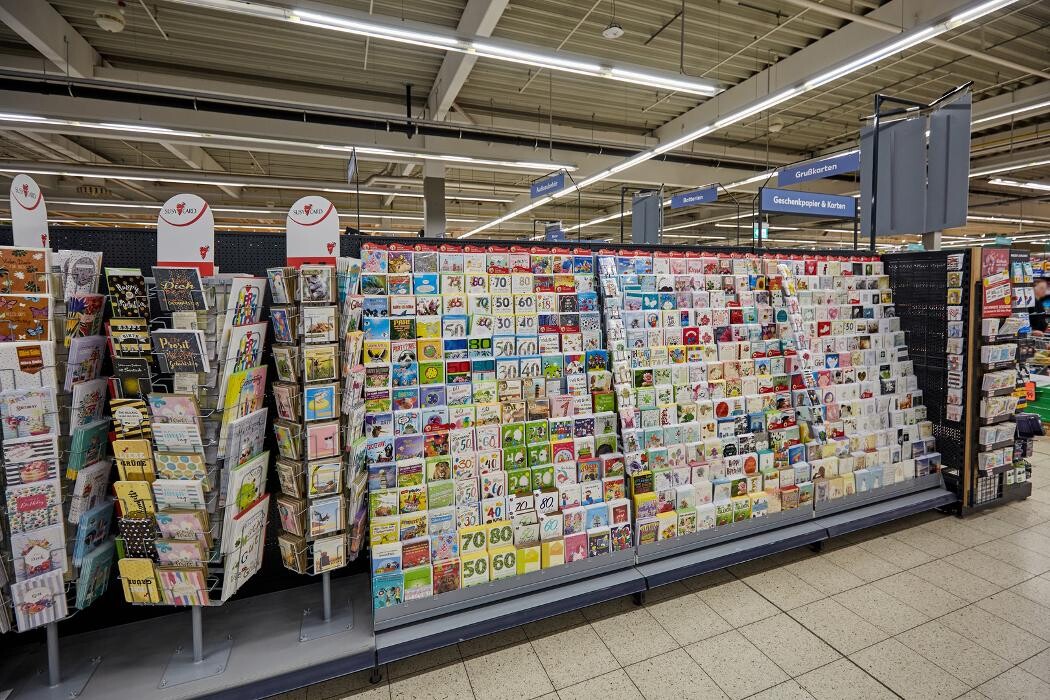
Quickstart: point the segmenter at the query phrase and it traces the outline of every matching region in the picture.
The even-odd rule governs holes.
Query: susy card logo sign
[[[158,267],[197,267],[203,276],[214,275],[214,221],[212,211],[206,202],[198,196],[190,194],[180,194],[169,199],[162,207],[158,216],[157,243]]]
[[[38,184],[29,175],[19,174],[13,178],[10,191],[10,204],[14,245],[28,247],[48,247],[49,243],[45,198]]]
[[[321,196],[309,195],[298,200],[290,207],[286,219],[287,242],[286,255],[288,265],[297,268],[304,264],[334,264],[338,253],[339,227],[338,212],[330,201]]]

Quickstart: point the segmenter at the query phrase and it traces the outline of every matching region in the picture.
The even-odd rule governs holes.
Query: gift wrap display
[[[383,607],[633,547],[632,522],[622,455],[618,451],[612,379],[602,333],[592,254],[454,249],[448,251],[372,247],[362,246],[363,337],[365,424],[374,605]]]

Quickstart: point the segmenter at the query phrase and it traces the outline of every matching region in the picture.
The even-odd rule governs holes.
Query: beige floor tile
[[[354,700],[390,700],[391,696],[391,691],[388,683],[384,682],[379,684],[340,695],[334,696],[340,700],[349,700],[351,697]]]
[[[824,597],[824,594],[786,569],[778,568],[754,574],[743,579],[746,584],[782,610],[788,610],[814,601]]]
[[[752,560],[730,567],[729,572],[738,577],[743,578],[750,575],[791,564],[818,555],[807,548],[796,548]]]
[[[1050,609],[1007,589],[979,602],[974,605],[1009,622],[1041,638],[1050,642]]]
[[[886,639],[890,635],[834,600],[827,598],[792,610],[789,614],[805,627],[843,654],[851,654],[861,649]]]
[[[684,698],[701,698],[715,700],[723,699],[727,697],[717,685],[689,655],[684,649],[676,649],[626,667],[626,673],[647,700],[680,700]]]
[[[1030,600],[1046,607],[1050,607],[1050,578],[1044,575],[1032,578],[1013,587],[1009,590]]]
[[[462,659],[457,645],[453,644],[433,651],[409,657],[400,661],[387,664],[386,675],[392,680],[438,666],[442,666]]]
[[[587,620],[579,609],[547,618],[523,625],[522,629],[531,640],[561,631],[568,628],[588,624]]]
[[[786,614],[781,614],[741,628],[739,632],[789,675],[794,677],[836,660],[840,654],[814,634],[804,628],[794,619]]]
[[[912,569],[911,573],[971,603],[1002,590],[1001,586],[974,575],[944,560],[937,560]]]
[[[816,700],[842,700],[846,698],[853,700],[894,700],[897,696],[850,660],[844,658],[800,676],[797,680]]]
[[[559,689],[558,694],[560,700],[593,700],[597,698],[612,698],[628,700],[636,698],[640,700],[643,697],[623,669],[617,669],[613,671],[565,688]]]
[[[993,540],[995,536],[970,525],[969,521],[956,518],[935,521],[922,526],[923,528],[968,548]]]
[[[532,645],[543,666],[554,685],[558,690],[595,677],[618,668],[618,663],[590,624],[567,629],[531,640]]]
[[[833,599],[862,618],[890,635],[894,635],[928,621],[928,616],[902,602],[871,584],[836,595]]]
[[[535,700],[559,700],[559,696],[558,696],[557,692],[553,692],[546,694],[534,699]]]
[[[798,682],[817,700],[841,700],[845,698],[852,700],[889,700],[897,698],[887,687],[867,674],[861,667],[848,659],[840,659],[796,678]]]
[[[996,538],[1000,538],[1018,531],[1021,528],[1017,525],[997,517],[1001,509],[995,509],[987,512],[980,515],[964,518],[963,521],[970,526]]]
[[[1010,504],[991,511],[989,515],[1015,526],[1015,530],[1035,526],[1047,522],[1047,516],[1040,509],[1046,505],[1035,501],[1026,501],[1021,504]]]
[[[523,698],[531,698],[555,691],[539,659],[528,641],[524,643],[500,649],[472,657],[464,662],[470,683],[476,697],[480,700],[519,700]]]
[[[352,694],[359,694],[374,689],[381,689],[377,698],[390,691],[385,690],[387,684],[385,680],[373,687],[369,681],[370,671],[361,671],[356,673],[350,674],[312,685],[305,689],[304,700],[327,700],[331,698],[348,696]]]
[[[891,536],[884,536],[863,542],[859,546],[894,564],[903,569],[909,569],[932,560],[932,556],[921,550],[911,546]]]
[[[894,639],[889,639],[854,654],[850,658],[859,666],[906,700],[913,698],[924,700],[942,699],[947,700],[954,698],[968,691],[969,687],[961,681],[923,658]]]
[[[1004,672],[1012,666],[1010,662],[992,653],[965,637],[936,621],[932,621],[896,636],[897,640],[936,664],[970,686],[974,687]]]
[[[634,602],[632,596],[625,596],[583,608],[582,613],[587,620],[592,621],[607,617],[621,614],[639,608]]]
[[[1029,673],[1020,667],[1014,668],[978,687],[978,691],[991,700],[1027,700],[1050,697],[1050,684]]]
[[[900,567],[873,554],[869,551],[857,545],[851,545],[822,554],[822,558],[830,561],[855,576],[866,582],[877,580],[901,571]],[[918,527],[905,532],[921,531]],[[930,537],[937,537],[931,533],[924,533]],[[899,534],[893,536],[900,540]]]
[[[624,614],[593,621],[591,625],[619,664],[625,666],[665,652],[680,646],[664,629],[646,608],[637,608]]]
[[[1031,529],[1025,529],[1002,538],[1002,541],[1030,550],[1039,554],[1046,555],[1050,550],[1050,537]]]
[[[392,700],[455,700],[474,697],[464,664],[459,661],[451,663],[416,674],[402,677],[390,682],[390,692]]]
[[[813,557],[784,567],[825,595],[831,595],[863,585],[865,581],[836,564],[826,557]]]
[[[668,584],[656,587],[645,592],[645,599],[646,603],[655,603],[677,597],[688,595],[691,591],[681,580]]]
[[[1050,648],[1019,664],[1019,666],[1028,672],[1038,677],[1045,682],[1050,683]]]
[[[966,546],[945,537],[927,528],[921,527],[915,527],[892,534],[893,537],[934,557],[940,558],[956,552],[966,548]]]
[[[727,695],[734,700],[739,700],[788,680],[788,676],[774,662],[764,655],[738,631],[731,631],[721,635],[698,642],[685,648],[688,653]]]
[[[971,690],[964,694],[955,699],[957,700],[987,700],[986,696],[982,694],[975,689],[971,689]]]
[[[944,558],[950,563],[998,585],[1007,586],[1015,585],[1031,577],[1029,573],[974,549],[968,549]]]
[[[690,644],[730,630],[732,627],[696,594],[690,594],[686,596],[672,598],[655,603],[646,602],[646,608],[679,645]]]
[[[733,580],[701,590],[696,594],[734,628],[777,614],[779,609],[740,580]]]
[[[1016,567],[1033,575],[1039,575],[1050,571],[1050,557],[1004,540],[997,540],[980,546],[974,549],[987,555]]]
[[[752,696],[747,700],[813,700],[813,696],[806,691],[796,680],[788,680],[778,685],[760,692]]]
[[[874,586],[932,618],[937,617],[959,608],[965,607],[967,601],[944,590],[908,571],[874,582]]]
[[[722,569],[696,576],[685,579],[681,582],[691,591],[698,592],[703,589],[710,588],[731,581],[736,580],[734,576],[726,570]]]
[[[1013,663],[1018,663],[1050,647],[1050,643],[1001,618],[974,605],[952,612],[938,620],[942,624],[977,643],[981,646]]]
[[[520,626],[496,633],[469,640],[463,641],[458,644],[461,656],[464,659],[480,654],[484,654],[505,647],[520,644],[529,640]]]

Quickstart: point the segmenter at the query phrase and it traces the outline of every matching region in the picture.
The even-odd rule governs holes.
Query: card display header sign
[[[202,276],[214,275],[214,218],[208,204],[199,196],[191,194],[180,194],[169,199],[162,207],[158,216],[157,239],[157,265],[161,267],[196,267]]]
[[[553,221],[545,223],[545,241],[565,241],[566,239],[565,233],[562,227],[562,221]]]
[[[297,269],[304,264],[334,264],[339,253],[339,236],[340,232],[339,215],[333,204],[324,197],[309,195],[298,200],[291,206],[286,217],[286,257],[288,265]]]
[[[565,174],[563,170],[549,176],[533,181],[530,186],[530,198],[534,199],[554,193],[564,188],[565,184]]]
[[[19,174],[13,178],[10,191],[10,205],[14,245],[26,247],[49,247],[46,205],[40,187],[29,175]]]
[[[856,201],[853,197],[837,195],[768,188],[761,188],[761,196],[760,211],[764,213],[787,213],[821,217],[852,218],[856,213]]]
[[[783,167],[778,170],[778,185],[782,187],[808,181],[826,178],[845,173],[858,171],[860,167],[860,151],[853,152],[809,161],[804,163]]]
[[[709,203],[716,201],[718,192],[717,187],[711,187],[672,195],[671,204],[672,209],[682,208],[699,204]]]

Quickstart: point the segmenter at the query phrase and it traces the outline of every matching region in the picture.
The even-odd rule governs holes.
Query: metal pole
[[[626,186],[621,186],[620,199],[620,217],[619,221],[620,227],[620,240],[621,246],[624,242],[624,199],[626,188]]]
[[[862,204],[870,207],[869,225],[870,229],[870,246],[873,251],[875,247],[877,208],[876,202],[878,183],[879,137],[879,119],[883,96],[878,93],[875,97],[875,111],[873,120],[872,151],[871,196],[870,201]]]
[[[323,616],[323,621],[327,622],[331,620],[331,593],[330,572],[325,571],[322,575]]]
[[[57,622],[52,622],[46,625],[46,637],[47,647],[49,687],[57,687],[61,682],[60,656],[58,635]]]
[[[193,654],[194,663],[201,663],[203,660],[203,643],[202,614],[200,606],[191,606],[192,632]]]

